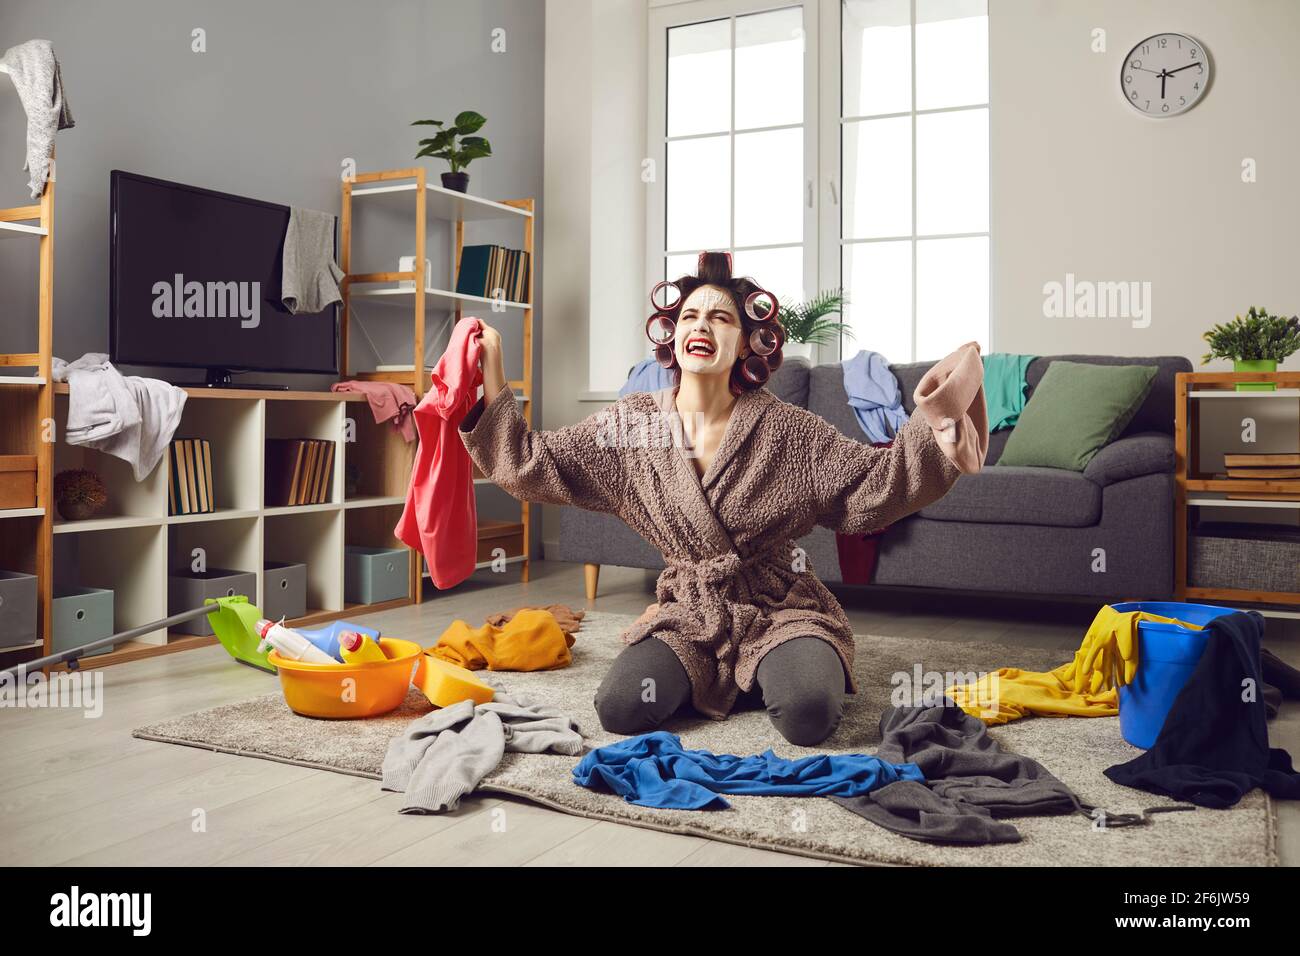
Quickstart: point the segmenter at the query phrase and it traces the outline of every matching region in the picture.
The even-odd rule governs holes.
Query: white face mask
[[[738,357],[742,355],[742,326],[734,301],[728,292],[717,287],[705,285],[695,290],[683,303],[678,315],[674,344],[675,354],[683,373],[702,374],[729,374]]]

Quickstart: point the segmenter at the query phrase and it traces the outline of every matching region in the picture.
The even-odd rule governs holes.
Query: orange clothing
[[[497,671],[532,671],[556,669],[568,666],[572,659],[569,649],[574,641],[573,637],[564,633],[553,614],[543,609],[529,609],[518,612],[501,628],[486,624],[478,628],[470,628],[464,621],[456,620],[441,635],[437,644],[426,651],[433,656],[469,670],[487,669]]]

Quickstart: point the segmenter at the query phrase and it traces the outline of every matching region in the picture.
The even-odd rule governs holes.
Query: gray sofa
[[[1173,595],[1174,374],[1193,370],[1184,357],[1135,358],[1067,355],[1038,358],[1028,366],[1029,400],[1049,364],[1057,359],[1106,365],[1153,364],[1158,370],[1151,392],[1123,435],[1099,452],[1082,473],[1054,469],[996,465],[1012,429],[992,433],[986,467],[976,475],[963,476],[943,499],[890,527],[881,539],[872,585],[1106,599],[1165,599]],[[662,569],[662,554],[615,517],[565,507],[561,511],[560,559],[587,564],[587,596],[594,599],[599,565]],[[817,412],[846,435],[866,440],[846,400],[839,364],[813,366],[790,359],[773,377],[768,387],[782,399]],[[820,526],[800,541],[816,574],[827,584],[843,584],[835,533]],[[912,391],[931,362],[891,366],[900,383],[907,412],[913,412]]]

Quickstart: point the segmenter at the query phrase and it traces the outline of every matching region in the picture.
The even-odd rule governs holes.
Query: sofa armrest
[[[1084,476],[1102,487],[1121,481],[1146,475],[1173,472],[1175,465],[1175,445],[1172,436],[1159,432],[1144,432],[1121,438],[1102,448],[1090,461],[1083,472]]]

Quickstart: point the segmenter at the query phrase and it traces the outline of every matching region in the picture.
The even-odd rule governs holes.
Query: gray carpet
[[[573,757],[509,754],[481,789],[516,795],[567,813],[844,862],[910,865],[1066,865],[1277,866],[1274,810],[1263,791],[1253,791],[1234,808],[1157,815],[1148,827],[1098,830],[1080,815],[1017,820],[1023,839],[1017,844],[970,848],[924,844],[887,832],[824,799],[728,796],[733,808],[723,811],[655,810],[634,806],[613,795],[588,791],[572,783]],[[789,759],[817,752],[871,752],[879,741],[877,718],[889,701],[891,675],[915,671],[961,672],[1011,666],[1045,671],[1069,658],[1064,652],[982,643],[950,643],[858,635],[856,677],[864,691],[852,699],[838,733],[814,750],[792,746],[779,737],[762,709],[743,710],[722,723],[694,717],[675,719],[664,728],[680,735],[685,746],[735,754],[759,753],[768,748]],[[377,778],[388,741],[406,722],[430,709],[426,700],[415,690],[395,714],[364,721],[320,721],[293,715],[277,693],[135,729],[134,736]],[[1113,784],[1101,771],[1140,752],[1123,742],[1117,718],[1069,719],[1030,718],[990,730],[1002,747],[1036,758],[1088,802],[1117,812],[1174,802]],[[575,716],[595,747],[620,739],[601,730],[591,703],[595,689],[619,648],[618,635],[633,618],[589,611],[577,636],[574,664],[565,670],[532,674],[486,674],[489,683],[550,701]]]

